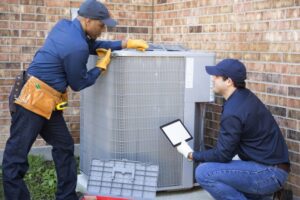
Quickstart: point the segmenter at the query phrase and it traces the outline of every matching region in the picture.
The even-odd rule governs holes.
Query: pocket
[[[17,98],[15,102],[28,110],[48,119],[50,119],[53,109],[54,111],[55,105],[55,98],[49,91],[44,89],[40,87],[38,82],[37,81],[30,78],[24,86],[19,97]]]
[[[35,108],[40,110],[41,112],[51,114],[55,107],[55,102],[51,94],[44,90],[36,89],[34,93],[32,94],[32,98],[31,105]]]
[[[276,175],[271,175],[268,177],[262,178],[262,179],[257,181],[257,193],[261,195],[264,195],[271,194],[280,189],[281,188],[281,184],[280,183],[275,176]]]

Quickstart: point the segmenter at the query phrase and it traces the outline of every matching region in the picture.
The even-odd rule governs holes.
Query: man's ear
[[[227,82],[227,84],[231,86],[232,85],[233,87],[234,83],[232,79],[228,77]]]

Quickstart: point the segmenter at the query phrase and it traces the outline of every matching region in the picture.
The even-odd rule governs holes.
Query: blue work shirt
[[[95,67],[88,71],[86,66],[88,59],[90,53],[96,55],[95,49],[102,48],[116,50],[120,50],[122,47],[122,41],[99,41],[89,40],[82,28],[79,20],[75,19],[72,21],[64,19],[56,24],[47,37],[44,44],[36,53],[27,71],[31,75],[33,75],[58,91],[64,92],[69,85],[74,91],[78,91],[94,84],[101,72],[100,68]]]
[[[257,96],[247,89],[236,89],[224,104],[220,125],[220,131],[216,146],[212,149],[193,153],[193,159],[197,161],[206,162],[229,162],[237,153],[241,160],[252,161],[268,165],[273,165],[281,163],[289,163],[288,149],[279,127],[272,115],[263,103],[259,100]]]

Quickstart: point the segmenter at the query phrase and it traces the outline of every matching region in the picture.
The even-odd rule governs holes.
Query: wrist
[[[193,154],[192,156],[193,152],[189,152],[187,158],[187,159],[192,160],[193,160]]]
[[[122,46],[123,50],[125,48],[127,48],[128,39],[124,40],[122,40]]]

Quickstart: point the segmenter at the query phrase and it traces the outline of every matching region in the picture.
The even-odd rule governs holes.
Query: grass
[[[54,163],[53,161],[47,161],[41,156],[39,156],[29,155],[28,159],[29,165],[30,166],[28,171],[24,179],[30,192],[32,200],[51,200],[55,199],[56,185],[57,184],[56,173]],[[3,197],[2,180],[2,169],[0,172],[0,181],[1,186],[0,191],[0,199],[4,198]],[[77,169],[79,162],[79,158],[76,158],[77,164]]]

